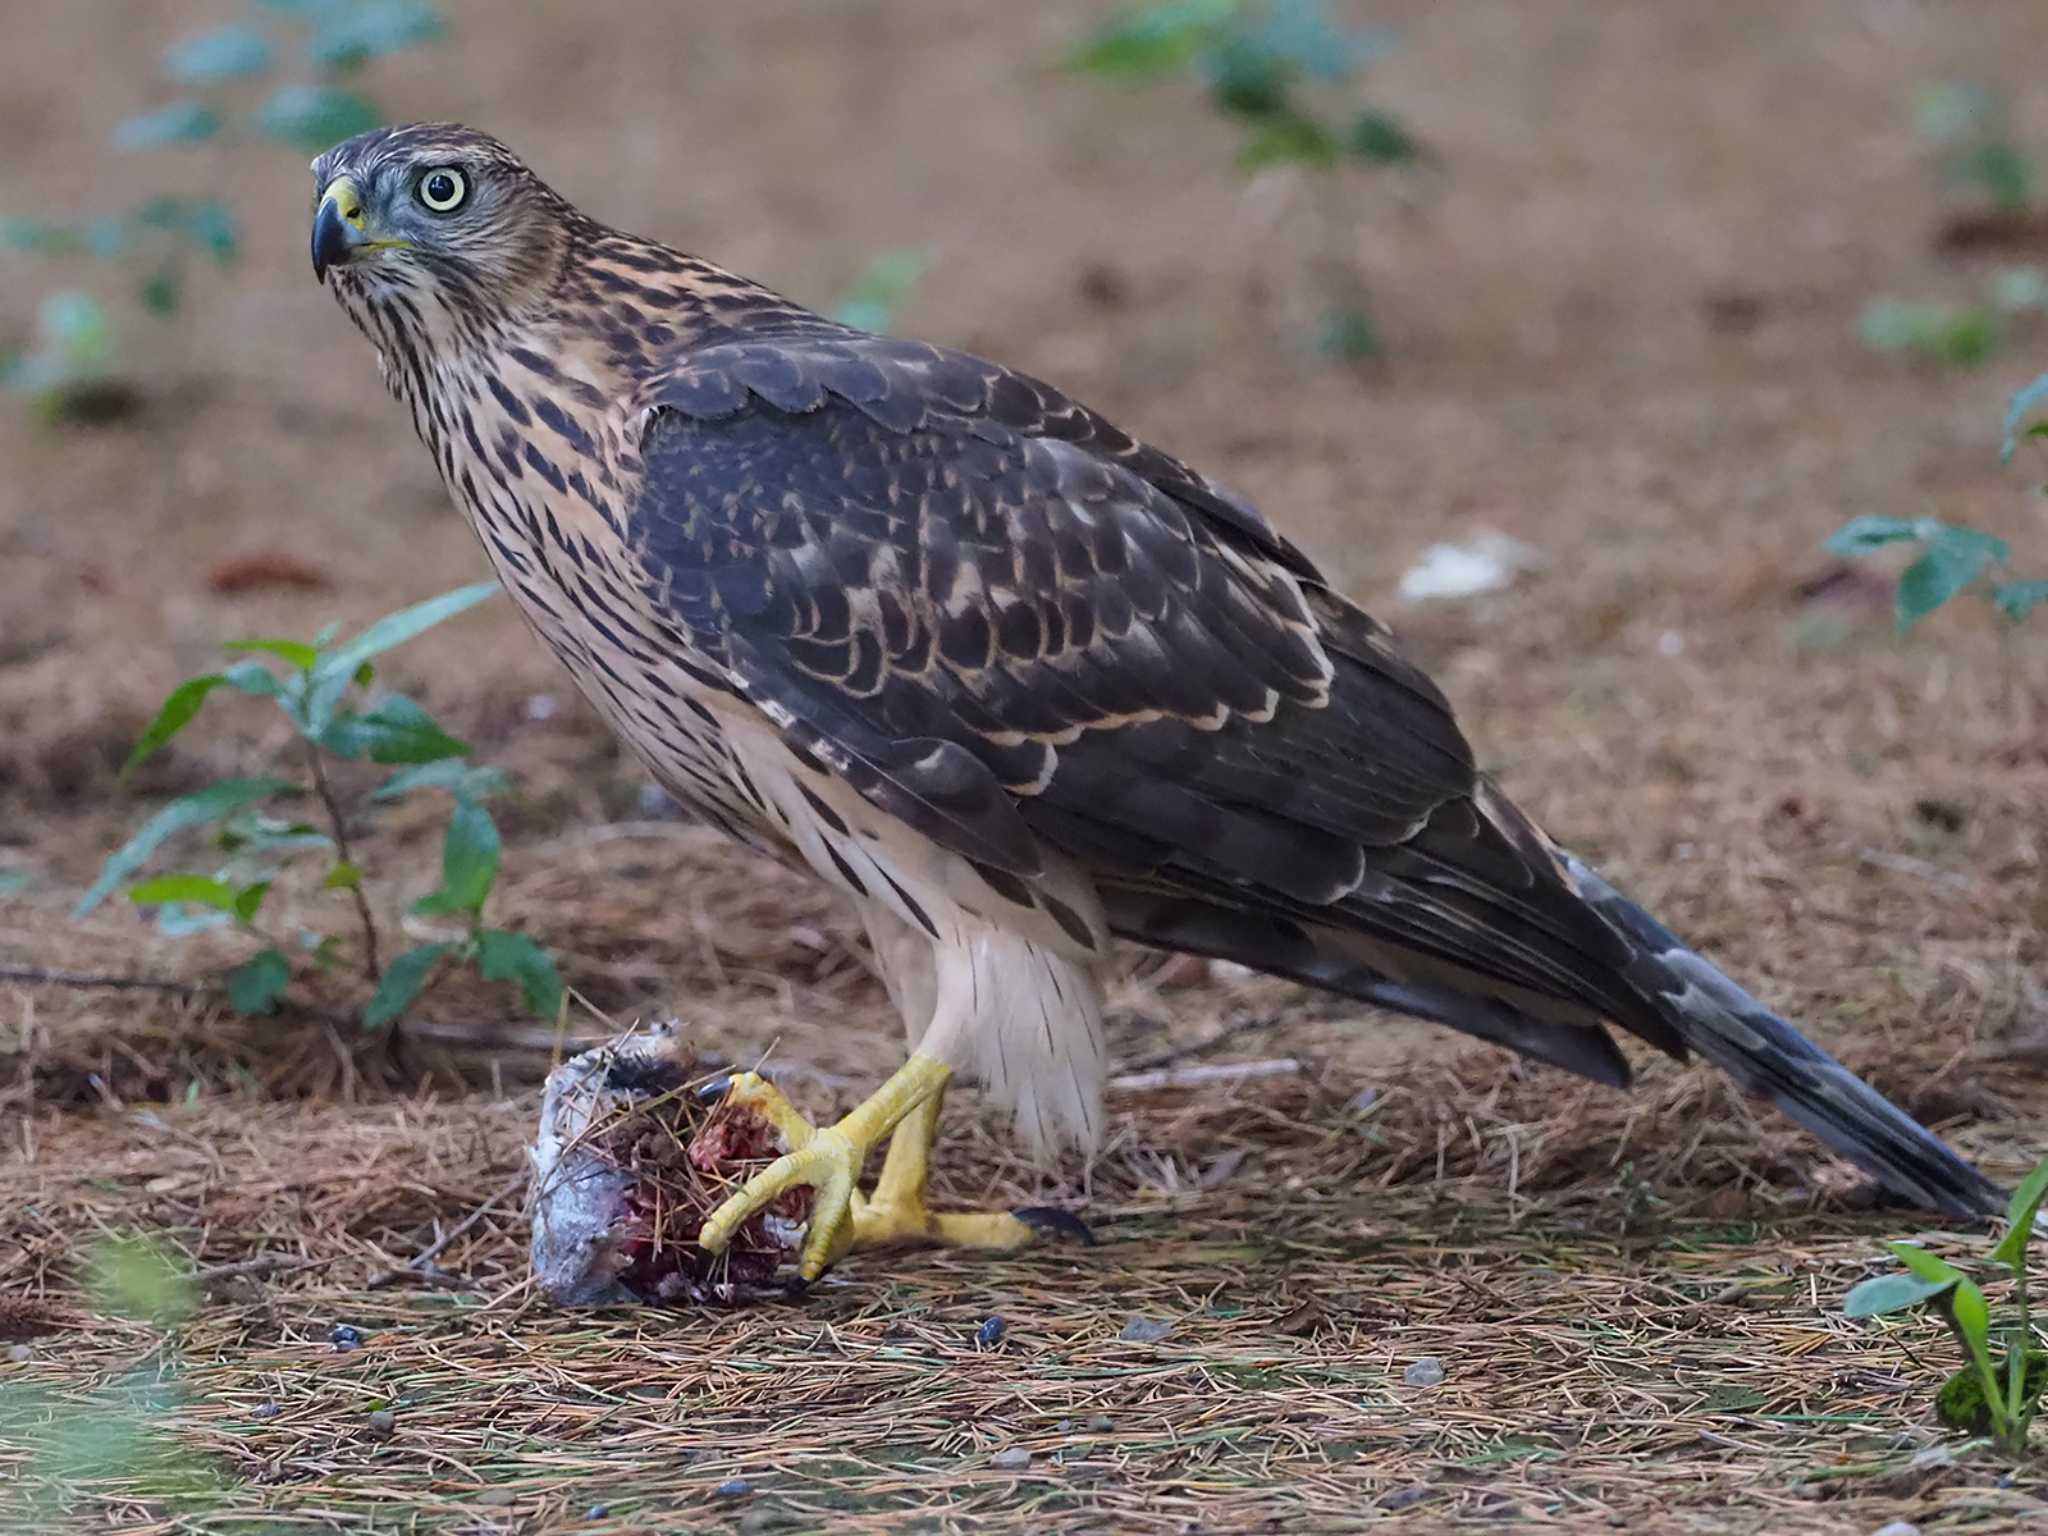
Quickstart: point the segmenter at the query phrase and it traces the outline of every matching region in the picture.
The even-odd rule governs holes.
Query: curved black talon
[[[1059,1207],[1037,1206],[1011,1209],[1010,1214],[1042,1236],[1060,1240],[1078,1242],[1086,1246],[1096,1246],[1098,1241],[1087,1224],[1071,1212]]]
[[[693,1097],[700,1104],[714,1103],[723,1100],[731,1090],[735,1074],[727,1073],[713,1079],[694,1090]]]
[[[783,1296],[787,1301],[803,1301],[807,1296],[814,1282],[804,1279],[800,1273],[792,1276],[784,1283]]]

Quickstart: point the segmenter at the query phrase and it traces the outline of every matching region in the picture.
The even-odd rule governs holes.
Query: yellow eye
[[[462,173],[452,168],[441,168],[429,172],[421,181],[418,188],[418,199],[430,210],[441,213],[451,212],[465,200],[468,184]]]

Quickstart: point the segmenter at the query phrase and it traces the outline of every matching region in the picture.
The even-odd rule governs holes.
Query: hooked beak
[[[402,246],[404,241],[373,238],[367,226],[365,207],[357,184],[344,174],[329,182],[316,211],[311,236],[311,258],[316,277],[323,282],[328,268],[349,264],[363,253]]]

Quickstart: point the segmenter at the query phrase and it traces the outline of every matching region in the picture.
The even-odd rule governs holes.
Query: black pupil
[[[452,202],[457,194],[456,184],[453,177],[442,171],[431,176],[427,183],[427,194],[430,201],[437,204],[446,204]]]

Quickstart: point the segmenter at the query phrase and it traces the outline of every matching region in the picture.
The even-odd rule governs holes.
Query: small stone
[[[995,1469],[1009,1471],[1026,1469],[1032,1464],[1032,1451],[1022,1447],[1011,1447],[995,1453],[990,1459],[990,1466]]]
[[[395,1413],[389,1409],[378,1409],[368,1415],[368,1426],[371,1432],[381,1438],[387,1438],[395,1432]]]
[[[1131,1316],[1122,1328],[1119,1337],[1122,1342],[1151,1343],[1165,1339],[1173,1330],[1173,1323],[1168,1320]]]
[[[717,1497],[729,1499],[736,1499],[748,1497],[754,1492],[754,1486],[744,1478],[734,1478],[726,1481],[718,1485],[714,1492]]]
[[[1896,1520],[1876,1529],[1871,1536],[1920,1536],[1920,1528],[1914,1523],[1904,1520]]]
[[[1446,1373],[1442,1362],[1437,1357],[1422,1357],[1409,1365],[1404,1372],[1404,1381],[1411,1386],[1428,1388],[1438,1386],[1444,1381]]]
[[[259,1420],[267,1420],[277,1417],[281,1411],[280,1405],[275,1400],[267,1400],[252,1409],[252,1417]]]
[[[330,1332],[330,1340],[336,1353],[348,1353],[360,1348],[363,1342],[363,1336],[358,1328],[345,1323],[334,1325]]]
[[[33,1351],[27,1343],[17,1343],[8,1347],[6,1357],[10,1363],[19,1364],[27,1363],[32,1357]]]
[[[1407,1508],[1430,1498],[1433,1490],[1426,1485],[1413,1485],[1391,1491],[1380,1498],[1377,1502],[1380,1508],[1391,1511]]]
[[[1114,1421],[1109,1415],[1103,1414],[1091,1415],[1086,1421],[1085,1428],[1093,1433],[1107,1433],[1114,1429]]]
[[[608,1506],[600,1503],[590,1505],[585,1512],[584,1519],[591,1521],[595,1521],[607,1518],[609,1514]]]
[[[985,1349],[994,1347],[1000,1344],[1007,1331],[1007,1322],[1001,1315],[990,1316],[977,1330],[975,1337],[978,1346]]]

